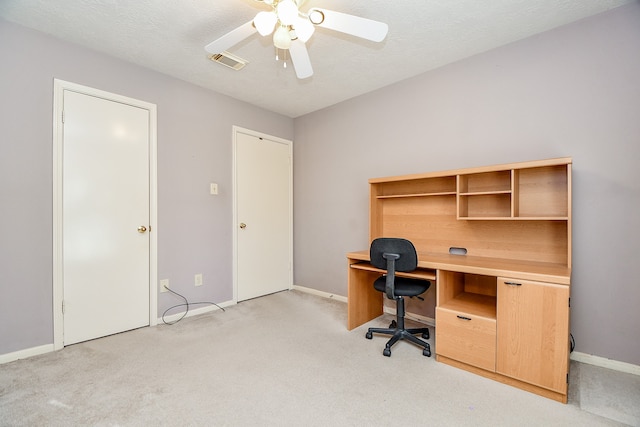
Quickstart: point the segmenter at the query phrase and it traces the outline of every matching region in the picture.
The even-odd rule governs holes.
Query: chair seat
[[[395,295],[397,296],[408,297],[417,296],[425,292],[429,289],[431,282],[425,280],[399,277],[395,276]],[[385,293],[386,281],[386,276],[382,276],[374,281],[374,288],[380,292]]]

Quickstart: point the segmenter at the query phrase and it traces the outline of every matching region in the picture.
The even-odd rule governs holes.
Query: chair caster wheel
[[[429,357],[431,356],[431,352],[430,349],[425,349],[427,348],[423,349],[423,356]]]
[[[389,328],[391,329],[395,329],[397,327],[397,323],[396,320],[394,320],[390,323]]]
[[[383,351],[383,355],[387,357],[390,357],[391,355],[391,350],[389,348],[385,348]]]
[[[371,334],[373,333],[368,331],[365,336],[368,339],[372,339],[373,335]]]

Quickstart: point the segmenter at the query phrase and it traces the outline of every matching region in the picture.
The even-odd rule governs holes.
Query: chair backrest
[[[400,238],[377,238],[372,241],[370,248],[370,263],[377,268],[383,269],[387,270],[387,261],[383,257],[383,253],[392,253],[400,256],[395,262],[395,271],[411,272],[417,268],[417,254],[414,245],[408,240]]]

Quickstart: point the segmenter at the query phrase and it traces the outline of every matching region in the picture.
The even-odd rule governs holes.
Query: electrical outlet
[[[196,274],[194,278],[194,282],[195,286],[202,286],[203,284],[203,275],[201,274]]]
[[[164,280],[160,280],[160,291],[161,293],[166,292],[168,292],[169,284],[169,280],[167,279],[162,279]]]

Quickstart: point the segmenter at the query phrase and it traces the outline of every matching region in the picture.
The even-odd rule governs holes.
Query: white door
[[[150,112],[142,108],[68,90],[63,91],[62,229],[64,346],[148,325],[150,300],[150,240],[149,236],[150,210],[149,154],[150,150]]]
[[[234,127],[235,143],[235,188],[236,216],[235,220],[236,232],[236,278],[237,300],[241,301],[288,289],[292,286],[292,218],[291,193],[292,189],[291,142]]]

